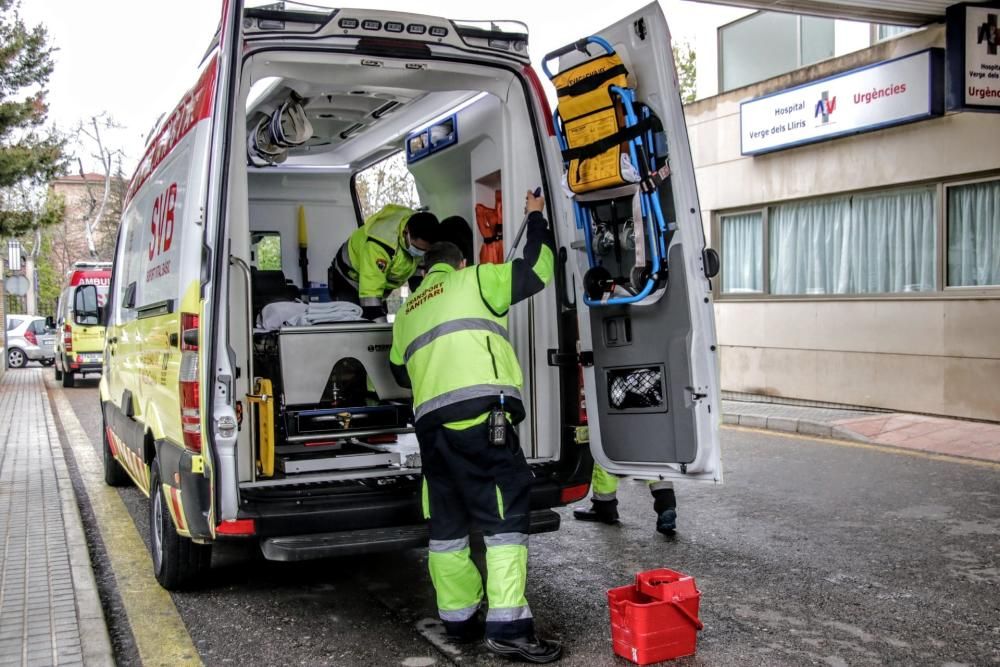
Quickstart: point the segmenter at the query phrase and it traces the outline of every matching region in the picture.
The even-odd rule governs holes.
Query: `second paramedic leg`
[[[649,487],[654,500],[654,510],[658,516],[656,530],[665,535],[672,535],[676,529],[676,498],[672,481],[649,481]]]
[[[591,508],[574,510],[574,518],[584,521],[601,522],[607,524],[613,524],[618,522],[619,516],[617,509],[618,502],[616,494],[620,480],[618,476],[609,473],[595,463],[593,468]]]

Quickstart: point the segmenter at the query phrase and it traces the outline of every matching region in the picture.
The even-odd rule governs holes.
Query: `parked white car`
[[[46,319],[38,316],[15,314],[8,314],[6,318],[7,346],[6,355],[8,367],[13,368],[22,368],[30,361],[37,361],[46,366],[51,366],[54,362],[54,354],[55,333],[54,329],[46,325]]]

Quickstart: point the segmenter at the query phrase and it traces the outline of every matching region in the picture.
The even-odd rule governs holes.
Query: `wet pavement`
[[[672,540],[655,533],[651,499],[644,483],[625,482],[619,492],[622,525],[613,527],[573,522],[569,508],[562,510],[563,529],[532,538],[528,595],[540,632],[566,643],[565,665],[625,665],[611,653],[606,590],[629,583],[637,572],[665,566],[694,576],[702,593],[701,617],[704,622],[696,656],[678,661],[677,665],[983,665],[1000,661],[1000,465],[931,456],[858,443],[841,443],[759,431],[723,429],[723,455],[725,486],[678,485],[679,532]],[[199,591],[171,595],[205,664],[386,665],[503,665],[478,646],[452,646],[441,641],[423,551],[290,564],[265,562],[240,549],[215,550],[211,580]],[[140,664],[127,635],[132,619],[119,617],[113,573],[102,567],[101,540],[92,534],[101,586],[111,624],[119,665]],[[99,441],[96,382],[87,380],[83,388],[65,391],[94,447]],[[133,488],[120,492],[142,536],[147,537],[145,497]]]

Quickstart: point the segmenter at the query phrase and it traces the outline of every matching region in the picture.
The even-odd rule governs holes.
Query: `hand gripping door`
[[[572,197],[560,238],[575,238],[577,284],[583,285],[584,296],[578,310],[592,453],[596,462],[611,472],[649,478],[722,481],[718,433],[720,414],[715,326],[709,277],[705,264],[705,242],[693,167],[666,20],[655,2],[606,28],[546,56],[543,66],[557,88],[560,102],[555,118],[566,177],[564,182]]]

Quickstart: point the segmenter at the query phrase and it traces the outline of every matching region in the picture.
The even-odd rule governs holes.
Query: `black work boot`
[[[513,639],[485,638],[484,646],[493,653],[518,661],[540,664],[553,662],[559,659],[562,653],[561,643],[551,640],[539,639],[533,634],[523,638]]]
[[[482,613],[477,611],[474,615],[465,621],[458,622],[450,621],[443,621],[446,637],[449,641],[458,644],[466,644],[480,641],[484,638],[485,622]]]
[[[664,535],[670,536],[674,534],[676,530],[676,500],[673,488],[653,490],[652,492],[654,499],[654,510],[658,515],[656,527],[657,531]]]
[[[656,530],[664,535],[671,536],[676,532],[676,509],[668,509],[658,514]]]
[[[574,518],[578,520],[592,522],[599,522],[611,525],[619,522],[619,515],[617,509],[618,502],[617,499],[609,500],[601,500],[591,499],[592,506],[588,509],[580,508],[573,511]]]

